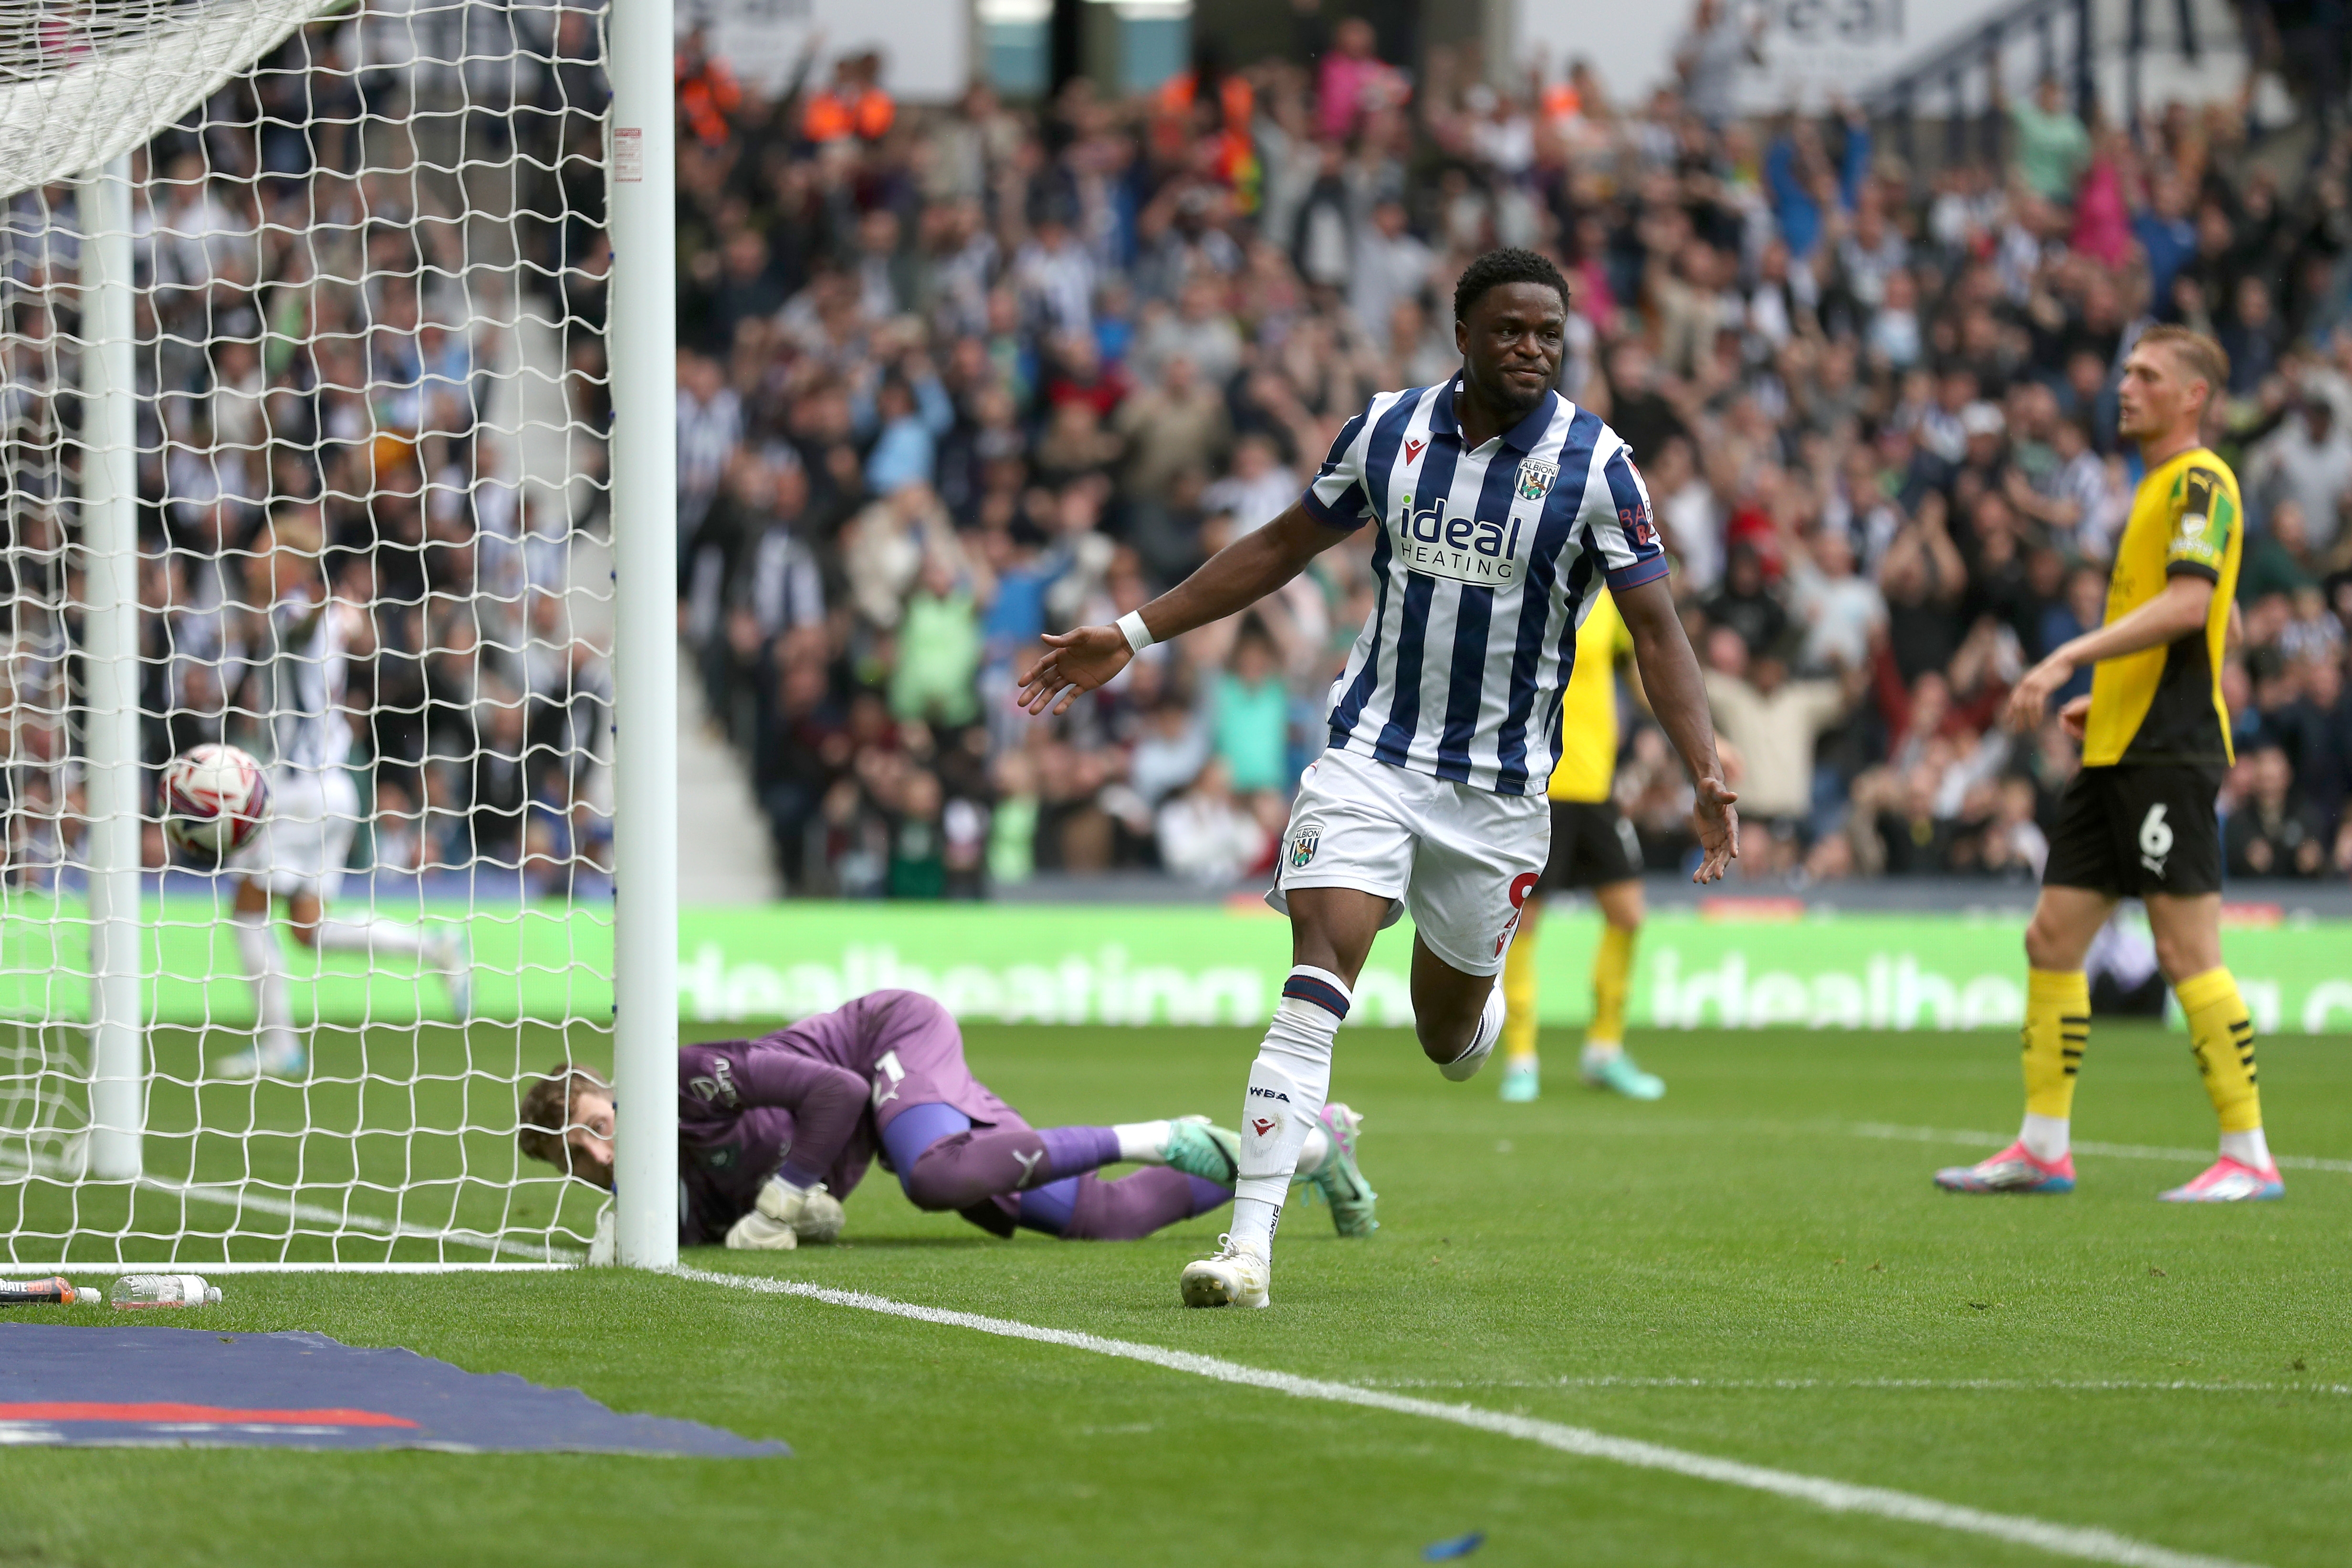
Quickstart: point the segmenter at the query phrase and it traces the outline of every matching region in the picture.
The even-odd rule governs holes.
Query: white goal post
[[[616,1262],[661,1268],[677,1261],[675,425],[671,0],[0,0],[0,1265],[17,1269],[563,1268],[586,1259],[606,1196],[520,1148],[523,1091],[560,1060],[612,1068],[617,1094]],[[159,781],[172,756],[215,742],[250,752],[268,776],[272,815],[256,843],[216,868],[167,864]]]

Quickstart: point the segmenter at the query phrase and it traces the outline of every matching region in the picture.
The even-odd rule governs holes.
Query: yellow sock
[[[2030,969],[2023,1041],[2023,1064],[2027,1114],[2063,1120],[2070,1118],[2072,1100],[2091,1020],[2087,975],[2080,971],[2056,972]]]
[[[2218,967],[2179,983],[2174,988],[2187,1019],[2193,1052],[2223,1133],[2242,1133],[2260,1128],[2262,1123],[2255,1068],[2252,1025],[2231,972],[2225,967]]]
[[[1596,951],[1592,973],[1593,1016],[1588,1033],[1589,1040],[1622,1042],[1631,983],[1633,960],[1637,930],[1605,922]]]
[[[1537,932],[1531,924],[1523,924],[1513,939],[1506,955],[1503,986],[1507,1013],[1501,1038],[1509,1062],[1531,1062],[1537,1058],[1538,977],[1537,964]]]

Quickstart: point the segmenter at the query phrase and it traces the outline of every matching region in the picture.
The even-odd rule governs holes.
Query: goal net
[[[610,1065],[614,991],[610,710],[614,595],[607,499],[605,14],[599,5],[401,0],[0,0],[0,1241],[9,1263],[557,1263],[581,1256],[606,1196],[517,1151],[520,1090],[559,1060]],[[271,811],[257,839],[215,867],[187,864],[163,833],[169,765],[206,743],[239,748],[261,765]]]

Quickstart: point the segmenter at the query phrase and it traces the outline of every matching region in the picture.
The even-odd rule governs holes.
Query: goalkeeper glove
[[[837,1238],[846,1219],[842,1205],[820,1183],[803,1189],[772,1176],[764,1183],[756,1199],[756,1212],[771,1220],[792,1227],[800,1239],[826,1244]]]
[[[809,1191],[799,1219],[795,1224],[797,1234],[803,1241],[822,1244],[831,1243],[837,1239],[845,1225],[845,1216],[843,1205],[820,1184]]]
[[[726,1248],[740,1250],[793,1250],[798,1247],[798,1236],[790,1225],[778,1222],[756,1210],[742,1216],[727,1233],[725,1243]]]

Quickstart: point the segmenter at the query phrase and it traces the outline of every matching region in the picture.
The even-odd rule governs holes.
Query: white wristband
[[[1155,639],[1147,629],[1139,610],[1130,612],[1120,617],[1116,625],[1125,637],[1132,651],[1139,654],[1153,645]]]

